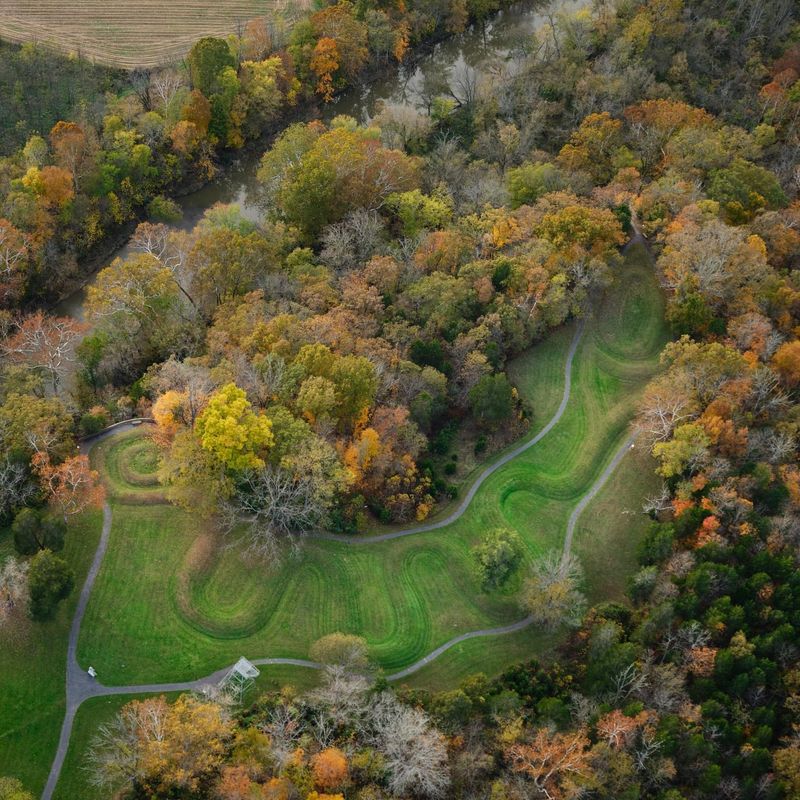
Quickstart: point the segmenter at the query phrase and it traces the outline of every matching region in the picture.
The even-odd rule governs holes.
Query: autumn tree
[[[232,489],[230,479],[226,476],[224,467],[212,452],[204,448],[192,430],[184,429],[176,433],[172,442],[164,452],[158,478],[166,488],[165,492],[167,499],[184,509],[203,517],[209,517],[217,511],[221,500],[229,495]]]
[[[150,372],[147,381],[154,391],[162,393],[158,399],[171,392],[172,401],[162,403],[164,412],[169,415],[169,424],[179,423],[193,429],[198,416],[205,406],[214,388],[214,381],[209,370],[206,366],[194,363],[189,359],[181,361],[172,356]]]
[[[58,166],[63,168],[69,172],[74,183],[75,189],[79,187],[80,180],[88,169],[92,152],[92,147],[86,133],[82,127],[74,122],[59,121],[50,132],[50,142]]]
[[[582,122],[559,153],[558,160],[560,165],[569,170],[583,170],[589,173],[597,184],[605,184],[610,180],[620,167],[627,165],[629,157],[623,146],[622,132],[623,126],[621,121],[613,118],[608,112],[589,114]]]
[[[337,632],[324,636],[313,643],[309,651],[309,657],[313,660],[322,664],[343,666],[352,671],[364,671],[369,665],[367,642],[363,637]]]
[[[778,372],[786,384],[793,388],[800,384],[800,340],[795,340],[782,344],[777,350],[773,357],[773,363]]]
[[[101,727],[90,750],[89,763],[93,783],[97,786],[116,789],[127,788],[135,784],[157,794],[180,792],[194,794],[216,776],[224,761],[233,727],[221,705],[182,694],[174,703],[169,704],[163,696],[129,703],[119,712],[112,722]]]
[[[39,311],[22,318],[14,322],[9,336],[0,341],[0,351],[13,363],[21,363],[33,369],[41,370],[49,375],[54,393],[58,392],[59,384],[68,373],[75,358],[75,347],[86,326],[69,317],[53,317]]]
[[[310,63],[310,67],[318,79],[316,90],[327,103],[332,100],[334,92],[334,76],[340,65],[340,56],[336,41],[329,37],[321,37],[314,48]]]
[[[258,790],[258,785],[251,778],[246,767],[242,766],[225,766],[222,770],[213,795],[216,800],[250,800]]]
[[[38,397],[32,394],[21,394],[12,390],[0,405],[0,447],[6,455],[4,474],[18,473],[18,477],[9,486],[16,485],[20,491],[25,491],[27,471],[27,464],[34,453],[44,452],[55,458],[63,458],[75,450],[72,435],[73,421],[58,397]],[[24,473],[19,475],[17,464],[22,464]]]
[[[84,455],[72,456],[57,464],[53,464],[47,452],[37,452],[34,457],[33,464],[43,489],[49,500],[61,513],[65,521],[71,516],[78,514],[91,507],[99,507],[104,503],[105,491],[100,479],[99,473],[91,468],[88,456]]]
[[[270,420],[265,416],[254,412],[243,390],[230,382],[220,388],[210,399],[204,410],[197,418],[195,429],[202,447],[225,467],[235,471],[260,468],[265,465],[262,456],[273,442]]]
[[[359,18],[355,8],[348,0],[339,0],[338,3],[327,6],[311,16],[310,20],[312,28],[321,41],[325,39],[334,43],[337,53],[337,59],[346,78],[353,81],[366,63],[369,56],[367,26]]]
[[[313,123],[307,126],[291,126],[276,141],[272,149],[263,157],[259,177],[276,203],[277,210],[286,221],[298,225],[310,240],[314,238],[326,225],[339,220],[356,208],[376,209],[382,207],[391,193],[414,189],[418,184],[417,163],[399,151],[382,148],[373,130],[359,128],[346,117],[326,131]]]
[[[34,795],[25,790],[21,782],[14,778],[4,777],[0,777],[0,800],[34,800]]]
[[[789,742],[787,746],[776,750],[773,757],[773,762],[781,782],[788,791],[788,796],[796,796],[800,795],[800,748],[795,738]]]
[[[560,800],[578,796],[582,787],[592,775],[589,752],[590,742],[585,730],[580,728],[573,732],[563,733],[555,733],[544,728],[539,728],[528,742],[513,745],[507,749],[506,756],[515,772],[523,774],[547,800]]]
[[[579,624],[586,606],[586,600],[580,588],[583,581],[583,571],[577,558],[571,553],[564,554],[555,550],[539,558],[532,567],[531,574],[526,580],[522,589],[522,603],[536,624],[552,630],[564,624],[573,626]]]
[[[341,750],[335,747],[329,747],[314,755],[311,760],[311,766],[315,784],[318,788],[326,791],[341,788],[348,782],[349,774],[347,757]]]
[[[152,256],[145,254],[124,260],[118,259],[98,273],[97,280],[87,291],[86,312],[90,320],[97,323],[108,319],[112,326],[123,326],[127,335],[145,335],[153,329],[160,328],[162,319],[175,310],[178,288],[171,270]]]
[[[33,796],[30,792],[26,791],[24,786],[15,778],[0,778],[0,800],[34,800]]]

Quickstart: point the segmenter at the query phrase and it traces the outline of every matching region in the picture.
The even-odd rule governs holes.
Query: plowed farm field
[[[204,36],[223,36],[235,32],[251,18],[275,13],[291,0],[66,0],[0,0],[0,37],[17,43],[34,41],[49,45],[67,54],[78,54],[93,62],[126,69],[158,66],[180,60],[196,40]]]

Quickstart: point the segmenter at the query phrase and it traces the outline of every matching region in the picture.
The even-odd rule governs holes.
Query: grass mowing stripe
[[[374,657],[384,666],[409,663],[421,645],[430,649],[452,638],[454,620],[470,621],[468,628],[489,627],[520,616],[511,595],[483,595],[466,568],[470,548],[489,526],[506,523],[520,531],[530,555],[560,543],[571,508],[608,462],[634,408],[637,395],[655,369],[664,334],[659,290],[645,260],[630,250],[622,276],[595,317],[587,322],[587,333],[572,368],[573,394],[563,419],[544,440],[487,479],[464,516],[439,531],[368,546],[369,558],[356,557],[344,543],[310,542],[302,562],[263,577],[264,593],[250,596],[257,613],[267,607],[273,610],[263,627],[237,639],[222,639],[201,633],[184,618],[177,604],[163,599],[177,584],[164,581],[164,571],[180,570],[197,531],[189,516],[167,508],[158,535],[147,536],[148,559],[142,562],[128,547],[142,547],[136,516],[158,510],[126,506],[123,526],[132,534],[133,546],[113,532],[110,550],[123,549],[127,558],[110,558],[105,565],[82,632],[79,658],[100,663],[108,683],[187,679],[206,674],[244,654],[251,656],[305,656],[311,642],[324,632],[365,620],[394,620],[393,633],[371,643]],[[518,658],[540,652],[553,642],[532,631],[493,640],[474,640],[457,645],[413,679],[431,684],[481,669],[491,673]],[[544,409],[561,390],[552,387],[570,337],[560,332],[521,358],[508,372],[530,375],[528,398],[540,398]],[[603,563],[607,532],[599,518],[597,530],[584,531],[584,517],[576,534],[576,547],[585,547],[591,591],[618,591],[624,582],[617,564]],[[253,575],[233,551],[225,551],[210,580],[224,579],[245,596]],[[227,607],[213,608],[213,593],[207,585],[200,612],[223,628],[231,610],[247,606],[232,599]],[[130,629],[120,637],[108,623],[115,618]],[[612,480],[593,501],[592,508],[606,497]],[[100,602],[109,604],[108,616],[93,609]],[[145,624],[157,618],[157,632]],[[624,532],[615,519],[615,537]],[[309,568],[318,578],[308,584]],[[371,621],[367,627],[376,632],[381,629]],[[607,311],[622,308],[615,318]]]

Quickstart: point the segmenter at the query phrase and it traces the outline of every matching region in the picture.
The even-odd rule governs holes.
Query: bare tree
[[[278,768],[283,769],[291,760],[298,746],[303,730],[299,712],[295,707],[281,704],[271,712],[268,722],[260,729],[269,736],[270,740],[271,753]]]
[[[443,797],[450,783],[447,765],[447,753],[442,735],[434,728],[426,714],[421,710],[400,704],[392,694],[384,693],[378,697],[371,711],[371,726],[373,743],[384,755],[388,772],[388,788],[394,795],[405,796],[410,794],[433,798]]]
[[[384,227],[380,217],[375,210],[357,209],[340,222],[328,226],[322,234],[323,249],[321,255],[323,261],[338,270],[350,269],[366,261],[379,250]]]
[[[111,722],[101,726],[92,741],[87,758],[86,768],[92,785],[108,789],[116,789],[134,782],[143,776],[140,738],[144,727],[153,735],[163,737],[163,725],[166,712],[166,704],[153,704],[146,719],[135,704],[125,705]]]
[[[636,688],[636,694],[639,699],[644,701],[648,707],[654,708],[662,714],[675,713],[689,703],[684,674],[674,663],[656,663],[650,658],[644,661],[640,671],[643,678],[641,685]]]
[[[134,91],[142,106],[143,110],[147,112],[152,110],[152,97],[151,92],[152,88],[151,73],[147,68],[138,67],[129,73],[129,79]]]
[[[383,142],[386,147],[406,150],[408,143],[424,140],[431,131],[432,125],[430,117],[408,104],[397,104],[389,102],[383,102],[379,113],[375,119],[375,123],[380,127]]]
[[[774,416],[789,406],[790,400],[782,390],[778,376],[769,367],[761,366],[751,374],[752,390],[747,402],[750,409],[757,415]]]
[[[612,687],[608,694],[608,700],[615,705],[632,696],[642,692],[645,688],[647,684],[647,677],[639,668],[636,664],[631,663],[613,675],[610,682]]]
[[[649,447],[657,443],[669,440],[675,428],[684,422],[694,418],[696,412],[689,387],[674,379],[665,377],[652,383],[648,386],[641,404],[636,426],[643,435]]]
[[[47,315],[40,311],[13,322],[9,336],[0,343],[0,352],[12,361],[25,364],[33,368],[41,369],[50,375],[54,393],[58,390],[59,383],[69,371],[75,359],[75,347],[85,329],[84,325],[69,317],[56,317]]]
[[[146,222],[138,225],[131,240],[132,249],[150,255],[171,272],[177,287],[195,310],[197,306],[193,298],[186,288],[185,268],[190,245],[190,237],[181,232],[176,232],[163,223],[152,223]]]
[[[451,77],[449,92],[458,105],[467,108],[473,107],[477,101],[478,95],[479,73],[467,63],[462,61],[455,68]]]
[[[23,284],[23,267],[28,256],[28,241],[22,232],[5,220],[0,220],[0,304],[8,303],[18,296]]]
[[[15,511],[23,506],[36,495],[37,489],[26,466],[20,462],[14,461],[7,455],[0,459],[0,519],[10,517]]]
[[[9,620],[16,611],[25,606],[28,596],[28,563],[20,562],[13,556],[7,559],[0,567],[0,626]]]
[[[150,90],[151,94],[160,102],[162,112],[168,107],[184,84],[183,80],[178,72],[170,69],[166,69],[151,75]]]
[[[174,390],[182,393],[187,397],[183,407],[187,418],[183,420],[187,426],[193,427],[197,417],[204,407],[215,386],[209,369],[204,366],[178,361],[173,355],[158,368],[152,379],[152,389],[160,394],[170,390]]]
[[[663,485],[661,491],[657,494],[647,496],[643,502],[642,509],[645,514],[655,516],[672,508],[671,495],[667,486]]]
[[[360,728],[369,710],[370,705],[369,692],[371,688],[371,682],[363,673],[350,671],[344,665],[329,665],[324,669],[322,685],[307,695],[305,700],[336,728],[349,727]]]
[[[301,536],[311,530],[320,520],[325,510],[317,495],[313,480],[307,475],[292,475],[288,471],[270,466],[246,472],[238,483],[231,497],[224,502],[222,510],[223,521],[228,533],[244,523],[245,528],[244,537],[247,553],[269,562],[278,562],[286,545],[296,552],[299,547]]]

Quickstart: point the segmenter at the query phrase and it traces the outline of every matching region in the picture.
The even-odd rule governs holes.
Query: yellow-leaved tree
[[[197,419],[196,431],[203,449],[212,455],[227,468],[236,471],[264,467],[263,453],[273,444],[272,426],[269,418],[254,411],[243,390],[232,382],[220,388],[212,397],[207,406]]]

